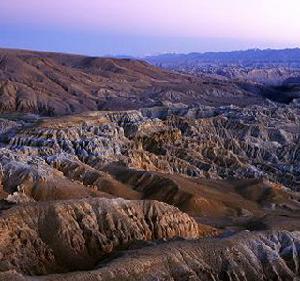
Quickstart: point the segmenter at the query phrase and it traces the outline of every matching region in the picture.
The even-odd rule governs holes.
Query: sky
[[[254,48],[277,48],[300,47],[300,0],[294,0],[146,0],[0,0],[0,47],[29,49],[98,55],[122,55],[141,56],[172,52],[179,53],[236,50]]]

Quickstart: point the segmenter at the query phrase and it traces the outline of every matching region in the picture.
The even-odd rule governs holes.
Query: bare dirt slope
[[[207,77],[205,79],[183,74],[177,74],[157,68],[143,61],[126,59],[103,58],[61,54],[0,49],[0,112],[28,112],[46,115],[58,115],[76,113],[91,110],[122,110],[143,108],[166,104],[182,103],[187,105],[196,104],[220,104],[220,97],[222,97],[222,104],[238,104],[245,105],[251,103],[262,103],[263,99],[256,94],[245,90],[236,84]]]

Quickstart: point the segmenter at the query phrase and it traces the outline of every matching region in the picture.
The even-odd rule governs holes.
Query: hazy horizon
[[[278,49],[300,47],[300,22],[297,17],[300,6],[299,0],[288,0],[284,2],[277,0],[254,0],[250,1],[226,0],[212,0],[208,1],[190,0],[184,1],[176,0],[154,1],[130,0],[115,0],[111,1],[99,0],[84,1],[80,0],[46,0],[42,1],[34,0],[23,1],[19,0],[12,0],[0,3],[0,46],[4,48],[11,48],[61,52],[91,55],[117,55],[142,56],[169,53],[179,53],[244,50],[256,48],[264,49],[269,48]]]

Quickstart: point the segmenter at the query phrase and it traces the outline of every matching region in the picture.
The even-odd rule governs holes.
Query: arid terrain
[[[1,49],[0,57],[0,280],[33,281],[41,280],[54,281],[163,280],[167,281],[200,280],[231,281],[278,280],[300,280],[300,111],[298,70],[289,66],[273,75],[275,67],[262,68],[252,66],[252,79],[242,66],[234,66],[234,76],[228,74],[232,66],[223,68],[225,74],[213,73],[202,67],[191,70],[173,66],[171,70],[159,68],[141,60],[91,57]]]
[[[233,82],[248,91],[257,93],[269,99],[279,102],[288,103],[295,99],[300,99],[300,91],[299,87],[300,83],[300,48],[275,50],[269,49],[264,50],[256,49],[252,49],[245,51],[218,52],[180,54],[165,54],[146,58],[147,61],[162,68],[180,73],[191,74],[198,77],[208,77],[229,82]]]
[[[51,53],[39,53],[35,52],[0,49],[0,112],[27,112],[49,116],[63,115],[98,110],[128,110],[159,106],[168,106],[176,104],[189,106],[206,105],[220,106],[233,104],[240,106],[265,103],[264,95],[274,95],[273,91],[268,87],[248,81],[241,83],[233,81],[228,81],[207,75],[203,77],[187,74],[181,74],[160,69],[140,60],[89,57]]]

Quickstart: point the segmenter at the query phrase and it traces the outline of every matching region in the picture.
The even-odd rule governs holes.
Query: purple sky
[[[259,47],[264,48],[269,47],[278,48],[300,46],[300,0],[150,0],[22,0],[0,0],[0,46],[5,47],[27,48],[96,54],[119,54],[140,55],[167,52],[183,52],[240,49]]]

